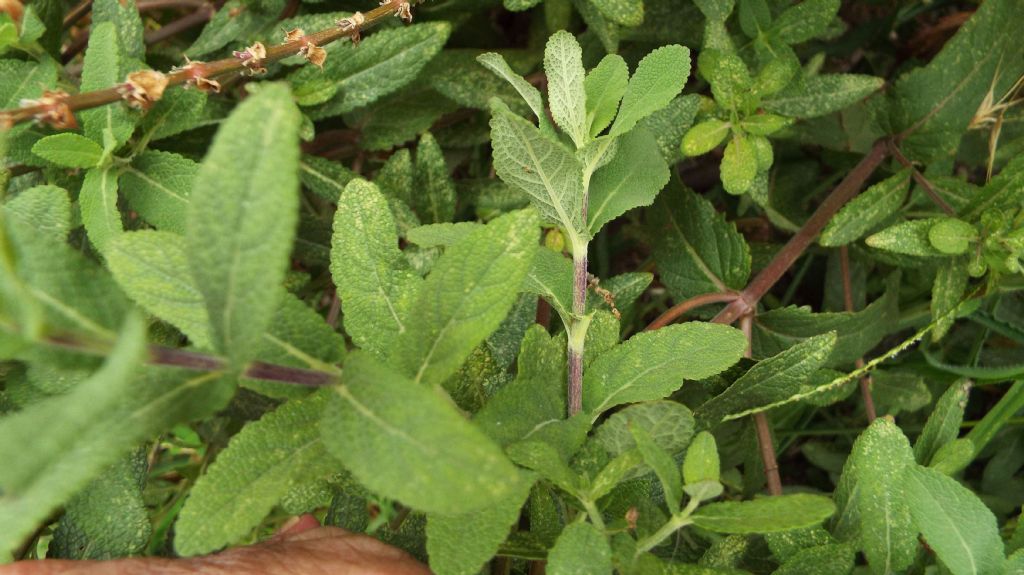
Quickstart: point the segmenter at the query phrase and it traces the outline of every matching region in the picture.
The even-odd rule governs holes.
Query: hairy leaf
[[[649,131],[638,127],[619,139],[619,151],[611,161],[594,174],[590,187],[588,225],[591,234],[596,235],[605,224],[632,209],[652,204],[656,196],[669,181],[670,175],[668,167],[660,154],[657,142]]]
[[[780,532],[817,525],[835,513],[835,506],[829,498],[818,495],[806,494],[793,494],[770,497],[764,497],[748,501],[712,503],[701,507],[691,516],[693,523],[699,527],[718,533],[735,533],[740,534]]]
[[[611,129],[611,135],[616,136],[629,132],[638,122],[664,107],[679,94],[685,84],[690,72],[690,56],[689,49],[678,45],[667,45],[654,50],[642,59],[630,80],[622,100],[619,113]]]
[[[548,93],[552,116],[561,129],[568,134],[579,149],[589,141],[589,131],[587,123],[586,96],[584,86],[585,73],[582,62],[582,50],[572,33],[561,31],[549,37],[545,51],[544,66],[548,81]]]

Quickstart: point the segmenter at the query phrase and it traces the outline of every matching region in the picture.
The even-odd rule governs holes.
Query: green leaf
[[[871,247],[895,253],[921,257],[941,257],[946,255],[933,247],[929,239],[929,232],[932,226],[940,221],[940,217],[902,222],[885,229],[866,238],[865,243]]]
[[[951,255],[957,255],[964,254],[969,248],[970,244],[978,239],[978,232],[974,226],[965,221],[954,218],[942,218],[935,222],[928,230],[928,239],[933,247],[944,254]]]
[[[751,254],[746,242],[733,223],[726,221],[724,215],[717,212],[711,202],[680,185],[671,184],[648,213],[655,234],[654,255],[662,281],[668,288],[671,295],[678,301],[709,292],[721,292],[745,287],[751,268]]]
[[[666,505],[671,513],[675,514],[679,512],[683,494],[682,480],[679,469],[671,454],[657,444],[648,432],[642,427],[637,426],[630,429],[644,462],[653,469],[661,484],[664,492]]]
[[[523,480],[506,497],[483,509],[457,515],[430,514],[427,518],[427,548],[430,558],[430,566],[434,572],[456,575],[476,575],[486,561],[492,558],[517,522],[522,508],[529,496],[533,481]]]
[[[186,247],[193,276],[204,298],[211,323],[210,329],[214,346],[229,355],[236,366],[250,359],[253,348],[268,325],[279,300],[297,219],[298,199],[298,133],[300,116],[285,85],[267,85],[238,106],[219,130],[197,174],[190,200],[187,225]]]
[[[606,536],[593,525],[585,522],[575,522],[565,528],[548,555],[546,570],[551,575],[611,575],[613,569],[611,550]]]
[[[836,508],[831,499],[819,495],[805,494],[797,494],[766,497],[740,502],[732,501],[713,503],[700,507],[691,517],[696,526],[718,533],[753,534],[774,533],[818,525],[833,514]]]
[[[627,88],[629,77],[629,69],[624,59],[616,54],[609,54],[603,58],[599,64],[587,74],[584,84],[585,88],[587,124],[590,137],[596,137],[610,125],[618,112],[619,106]]]
[[[685,156],[693,157],[705,154],[720,145],[729,134],[732,127],[731,124],[711,117],[690,129],[683,138],[681,145],[681,151]]]
[[[367,38],[356,48],[345,42],[330,50],[322,72],[313,66],[303,67],[289,77],[289,82],[295,87],[296,95],[301,103],[307,90],[315,87],[320,90],[329,85],[332,96],[326,101],[308,111],[314,121],[343,114],[372,103],[412,82],[427,63],[438,54],[450,35],[451,27],[447,22],[428,22],[405,27],[380,30]]]
[[[954,479],[932,469],[914,465],[907,468],[902,478],[906,491],[906,499],[915,523],[927,543],[949,571],[955,575],[1001,573],[1004,559],[1003,547],[995,517],[978,497]]]
[[[663,108],[680,93],[690,73],[690,49],[677,45],[667,45],[656,49],[642,59],[630,80],[622,100],[619,113],[610,131],[611,136],[617,136],[627,133],[640,121]]]
[[[477,222],[458,222],[456,223],[444,223],[425,225],[410,229],[406,235],[406,240],[422,247],[446,247],[457,243],[472,232],[484,226]]]
[[[1024,72],[1024,46],[1015,40],[1019,35],[1017,24],[1020,7],[1016,0],[1001,0],[982,5],[945,45],[940,53],[924,66],[901,76],[893,87],[893,115],[896,130],[904,132],[901,148],[908,158],[925,162],[953,154],[973,117],[987,96],[998,102]]]
[[[694,439],[687,450],[682,467],[684,481],[686,485],[692,485],[708,481],[720,481],[720,461],[716,442],[714,437],[709,431],[701,431]]]
[[[543,297],[553,308],[557,312],[564,322],[568,322],[572,315],[572,297],[573,265],[571,260],[547,248],[543,247],[537,249],[536,255],[522,287],[523,291]]]
[[[812,118],[825,115],[845,108],[859,101],[882,87],[885,79],[870,76],[851,74],[821,74],[801,79],[773,95],[762,100],[762,105],[765,110],[795,118]]]
[[[787,44],[799,44],[815,38],[823,34],[837,14],[840,7],[840,0],[806,0],[783,11],[768,29],[769,34]]]
[[[82,221],[91,242],[100,252],[104,252],[109,242],[123,233],[123,225],[120,212],[117,205],[118,197],[118,172],[112,168],[95,168],[86,173],[79,196],[79,204]]]
[[[749,38],[756,39],[760,37],[770,27],[772,18],[771,13],[766,0],[739,0],[739,21],[741,29]]]
[[[477,57],[478,62],[497,76],[507,81],[520,95],[530,108],[542,127],[548,125],[547,116],[542,95],[539,90],[511,69],[504,57],[496,53],[486,53]]]
[[[640,26],[644,21],[644,5],[643,0],[591,0],[594,6],[609,20],[623,26],[632,27]]]
[[[815,372],[822,367],[834,348],[837,334],[830,332],[806,340],[778,354],[758,363],[738,379],[722,393],[707,401],[696,410],[695,416],[707,426],[712,426],[723,420],[735,419],[782,403],[799,392],[802,384]]]
[[[84,92],[109,88],[123,81],[121,74],[120,48],[117,27],[111,22],[103,22],[93,26],[90,32],[88,46],[85,53],[80,90]],[[131,111],[123,105],[113,104],[82,111],[80,115],[85,135],[96,142],[107,146],[104,134],[108,129],[117,149],[131,137],[134,130],[135,120]]]
[[[345,188],[357,175],[339,162],[334,162],[317,156],[303,155],[300,161],[300,178],[304,186],[322,198],[332,202],[337,203]]]
[[[131,208],[150,224],[163,231],[185,234],[189,198],[199,165],[190,159],[173,153],[149,150],[135,156],[122,173],[120,179],[120,190]]]
[[[414,381],[439,384],[457,370],[473,349],[497,328],[511,308],[536,252],[535,233],[538,223],[535,212],[525,210],[503,216],[470,234],[446,250],[419,291],[414,308],[421,311],[420,319],[399,335],[393,356]]]
[[[723,22],[730,16],[734,9],[735,4],[735,0],[693,0],[698,7],[702,14],[709,20],[714,21]]]
[[[619,151],[611,161],[594,174],[590,187],[588,222],[591,235],[595,235],[610,221],[636,207],[651,205],[657,195],[671,178],[668,166],[662,157],[657,142],[651,133],[642,128],[638,128],[619,138]]]
[[[582,62],[582,49],[571,32],[559,31],[550,37],[545,48],[544,66],[548,82],[548,95],[552,116],[556,124],[571,137],[577,148],[581,148],[590,140],[587,119],[586,95],[584,86],[585,72]]]
[[[295,486],[302,482],[330,475],[337,470],[337,465],[327,452],[321,439],[320,425],[325,407],[333,394],[332,390],[322,390],[302,399],[291,401],[242,428],[193,486],[176,522],[174,544],[177,553],[184,556],[204,554],[238,542],[260,523],[279,501]]]
[[[853,480],[857,483],[854,504],[858,507],[861,547],[874,573],[897,573],[906,570],[914,561],[918,548],[917,531],[913,525],[903,483],[905,469],[915,465],[911,448],[907,439],[891,419],[879,417],[857,440],[849,457],[855,459]]]
[[[843,207],[830,221],[822,232],[819,242],[822,246],[833,247],[850,244],[875,228],[896,213],[906,199],[909,186],[911,170],[906,169],[868,188]]]
[[[425,223],[435,223],[448,222],[454,219],[456,199],[455,185],[451,178],[442,150],[432,135],[428,132],[421,137],[417,150],[414,175],[414,186],[417,192],[412,199],[411,206]]]
[[[349,356],[344,368],[344,385],[333,388],[334,395],[326,410],[322,431],[324,444],[365,487],[386,497],[397,499],[415,509],[429,513],[456,514],[482,509],[508,497],[523,481],[516,469],[495,444],[462,416],[447,397],[435,387],[419,385],[378,363],[367,354],[357,352]]]
[[[83,136],[72,133],[62,133],[45,137],[37,141],[32,147],[32,153],[58,166],[74,168],[90,168],[98,165],[103,155],[103,150],[97,143]]]
[[[132,454],[123,458],[101,472],[100,476],[94,480],[68,503],[58,525],[53,534],[53,539],[47,551],[47,557],[69,559],[109,559],[140,554],[144,552],[152,534],[152,527],[142,495],[142,490],[148,469],[144,451],[137,450]]]
[[[456,111],[460,106],[434,90],[422,79],[425,71],[417,81],[365,108],[353,113],[351,120],[361,126],[360,148],[367,151],[386,151],[410,141],[427,132],[442,116]]]
[[[792,123],[792,119],[768,113],[749,115],[740,122],[740,126],[746,133],[758,136],[768,136],[786,127]]]
[[[150,313],[172,324],[188,336],[192,343],[201,348],[208,347],[210,341],[208,313],[202,295],[190,273],[184,238],[167,232],[151,231],[138,231],[123,234],[112,240],[105,251],[108,267],[116,280],[130,297]]]
[[[715,101],[721,106],[728,109],[733,109],[739,106],[751,87],[751,79],[749,71],[743,61],[733,52],[715,49],[704,49],[698,59],[698,64],[701,75],[705,77],[711,85]]]
[[[491,125],[494,166],[502,180],[528,194],[544,220],[562,225],[568,233],[578,235],[581,241],[586,235],[582,212],[584,195],[581,166],[572,153],[562,145],[543,136],[538,129],[524,119],[514,114],[496,99],[493,103]]]
[[[743,194],[750,190],[759,171],[759,162],[755,148],[750,139],[738,134],[734,133],[732,138],[726,146],[720,166],[720,175],[723,186],[727,192],[736,195]]]
[[[358,346],[382,357],[396,344],[398,337],[408,329],[410,307],[422,281],[412,270],[399,248],[396,227],[386,199],[373,183],[358,179],[349,183],[338,201],[339,208],[335,214],[332,241],[331,271],[343,306],[345,330]]]
[[[630,430],[638,428],[643,429],[660,448],[673,455],[681,453],[690,443],[695,425],[692,413],[684,404],[666,400],[633,404],[614,413],[595,431],[594,438],[609,454],[616,456],[636,448],[637,444]]]
[[[145,48],[143,36],[143,23],[135,0],[96,0],[93,4],[91,16],[93,25],[104,22],[111,22],[117,29],[120,60],[123,66],[130,66],[129,60],[143,60],[145,55]],[[122,73],[128,70],[122,69]]]
[[[932,321],[936,323],[930,335],[933,341],[939,341],[953,325],[957,319],[954,311],[960,304],[968,285],[969,267],[969,260],[966,256],[952,259],[945,264],[938,267],[932,289],[931,308]]]
[[[951,384],[937,402],[913,448],[916,461],[922,465],[930,465],[938,449],[958,438],[972,384],[969,380],[963,379]]]
[[[684,379],[701,379],[719,373],[739,360],[746,348],[746,340],[738,330],[716,324],[689,323],[669,326],[656,331],[637,334],[612,350],[599,356],[585,373],[583,387],[583,409],[595,416],[615,405],[663,398],[680,387]]]
[[[772,575],[848,575],[854,568],[856,555],[854,548],[848,544],[827,544],[801,550],[786,560]]]

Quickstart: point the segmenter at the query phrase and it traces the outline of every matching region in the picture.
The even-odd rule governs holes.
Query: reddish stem
[[[844,304],[846,311],[851,312],[855,311],[852,295],[851,277],[849,259],[849,251],[847,246],[840,247],[840,265],[844,299]],[[875,420],[877,416],[871,390],[872,379],[870,375],[865,375],[860,379],[859,384],[865,408],[866,414],[869,424]],[[858,358],[855,364],[858,370],[865,365],[863,358]]]
[[[670,308],[649,324],[645,329],[646,331],[655,330],[666,326],[693,310],[710,304],[731,302],[739,297],[739,293],[729,292],[727,293],[710,293],[698,295],[688,299]]]

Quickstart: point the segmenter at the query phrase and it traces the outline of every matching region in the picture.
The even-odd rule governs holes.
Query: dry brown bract
[[[45,124],[57,129],[76,129],[79,125],[67,101],[69,94],[61,90],[50,91],[46,90],[39,99],[24,99],[20,101],[20,107],[41,107],[33,116],[37,122]]]
[[[157,101],[161,99],[168,84],[167,77],[159,71],[146,70],[130,73],[127,77],[126,82],[117,88],[121,96],[131,107],[139,109],[148,109]]]
[[[338,20],[336,23],[339,28],[345,32],[350,32],[353,44],[358,44],[361,38],[360,31],[361,27],[365,22],[365,16],[360,12],[356,12],[350,17]]]
[[[318,46],[311,40],[307,38],[304,31],[299,28],[285,32],[285,42],[288,43],[299,41],[305,44],[299,49],[298,54],[303,57],[312,64],[323,70],[323,65],[327,56],[326,50]]]
[[[395,11],[395,16],[400,18],[407,23],[411,23],[413,19],[411,9],[411,3],[407,0],[380,0],[380,6],[391,5]]]
[[[250,75],[254,75],[263,74],[267,71],[263,64],[267,54],[265,46],[260,42],[256,42],[242,51],[234,51],[233,55],[240,60],[243,66],[249,71]]]
[[[181,67],[174,67],[171,72],[183,72],[187,74],[186,88],[190,87],[194,87],[203,92],[210,92],[219,93],[221,89],[221,85],[215,80],[207,79],[204,63],[200,61],[191,61],[186,57],[186,65]]]

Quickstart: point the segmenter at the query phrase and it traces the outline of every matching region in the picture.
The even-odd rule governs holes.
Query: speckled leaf
[[[749,70],[743,61],[739,56],[730,51],[715,49],[705,49],[699,54],[698,63],[700,74],[711,84],[712,92],[715,100],[719,105],[728,109],[737,107],[748,94],[752,82]]]
[[[640,121],[666,106],[680,93],[688,78],[690,71],[690,49],[677,45],[667,45],[656,49],[642,59],[630,80],[622,100],[619,113],[611,129],[610,134],[616,136],[627,133]]]
[[[640,25],[644,22],[644,4],[643,0],[592,0],[592,2],[603,15],[610,20],[623,26],[632,27],[636,27]]]
[[[906,198],[910,179],[910,170],[906,169],[870,187],[844,206],[830,221],[822,232],[819,243],[824,246],[831,247],[842,246],[854,242],[893,215],[902,205]]]
[[[904,572],[914,560],[918,548],[917,531],[913,525],[902,482],[905,468],[915,465],[909,441],[890,418],[878,418],[857,439],[850,456],[854,460],[854,480],[857,486],[854,502],[858,507],[861,547],[873,572],[885,574]]]
[[[595,431],[594,438],[606,451],[615,456],[635,448],[636,443],[629,429],[635,427],[643,428],[657,445],[672,454],[681,453],[687,446],[693,436],[695,424],[692,413],[685,405],[672,401],[650,401],[629,406],[613,414]]]
[[[977,575],[1002,572],[1004,558],[1003,544],[995,517],[986,505],[973,493],[956,480],[935,470],[911,464],[901,478],[905,485],[906,501],[909,506],[915,524],[922,534],[929,547],[948,570],[955,575]]]
[[[349,182],[358,176],[341,163],[328,160],[317,156],[303,155],[300,160],[300,178],[303,185],[322,198],[332,202],[337,203]]]
[[[679,301],[699,294],[744,288],[749,277],[751,266],[750,248],[732,223],[726,221],[724,215],[717,212],[710,201],[677,184],[671,184],[648,212],[655,238],[654,256],[662,280],[668,288],[671,295]]]
[[[321,440],[320,425],[324,409],[333,391],[322,390],[305,398],[289,402],[249,424],[234,436],[192,488],[175,525],[174,547],[178,554],[186,556],[208,553],[239,541],[258,525],[287,492],[300,482],[337,472],[338,465],[328,454]]]
[[[375,32],[354,48],[347,42],[330,51],[322,72],[312,65],[301,68],[288,79],[296,88],[296,94],[301,96],[307,85],[320,85],[326,80],[333,88],[334,95],[327,101],[308,110],[312,119],[317,120],[343,114],[374,102],[412,82],[425,65],[442,49],[452,29],[447,22],[427,22],[400,28],[392,28]]]
[[[715,118],[710,118],[692,127],[684,136],[681,145],[681,150],[684,155],[690,157],[697,156],[707,153],[721,144],[729,134],[732,127],[731,124]]]
[[[186,224],[187,208],[195,176],[198,171],[199,165],[190,159],[173,153],[151,150],[135,156],[132,161],[125,169],[120,178],[120,189],[130,207],[149,223],[160,230],[184,234]]]
[[[151,314],[170,323],[182,331],[197,347],[204,348],[210,345],[209,320],[203,297],[190,273],[184,239],[168,232],[150,231],[145,230],[123,234],[111,241],[106,252],[107,264],[114,277],[129,296]]]
[[[969,394],[972,384],[969,380],[959,380],[950,385],[939,399],[927,420],[923,429],[914,444],[914,455],[917,462],[922,465],[930,465],[936,452],[943,446],[956,440],[959,435]]]
[[[332,242],[331,272],[342,304],[345,330],[359,347],[381,356],[389,353],[400,335],[408,329],[410,306],[422,281],[412,270],[399,248],[396,226],[386,199],[374,184],[358,178],[349,183],[338,201],[339,207],[335,215]]]
[[[529,496],[533,481],[526,480],[527,474],[520,474],[525,478],[503,498],[487,508],[456,515],[429,514],[427,520],[427,550],[430,557],[430,565],[433,572],[454,575],[477,575],[483,564],[494,556],[519,518],[521,509]]]
[[[825,115],[846,108],[881,88],[884,83],[884,79],[871,76],[852,74],[819,74],[793,83],[776,94],[762,100],[762,106],[768,111],[796,118],[811,118]]]
[[[723,392],[704,403],[696,411],[694,415],[707,426],[712,426],[723,420],[735,419],[782,403],[800,391],[800,386],[816,371],[822,367],[837,342],[834,331],[806,340],[778,354],[760,362],[748,371]]]
[[[698,112],[701,100],[697,94],[689,94],[675,98],[665,107],[644,119],[638,125],[650,131],[655,137],[661,150],[662,156],[670,166],[682,160],[681,152],[679,143],[684,134],[691,128]]]
[[[583,189],[582,168],[573,154],[561,144],[543,136],[537,128],[522,118],[514,114],[498,101],[492,101],[492,116],[491,123],[494,166],[501,179],[527,193],[545,221],[560,223],[571,234],[578,234],[581,238],[586,236],[586,229],[582,214]]]
[[[420,382],[439,384],[456,371],[472,350],[498,327],[511,308],[536,252],[537,215],[531,209],[505,215],[474,231],[445,251],[420,289],[414,307],[420,312],[417,320],[398,336],[395,350],[392,355],[405,374]]]
[[[713,532],[744,534],[778,532],[817,525],[821,523],[835,512],[835,506],[829,497],[802,493],[798,494],[763,497],[748,501],[733,501],[713,503],[701,507],[691,516],[695,525]]]
[[[123,233],[123,225],[118,205],[118,174],[115,168],[97,168],[87,172],[79,195],[79,204],[82,221],[90,241],[101,252],[105,251],[107,244],[118,236]]]
[[[250,358],[255,345],[268,325],[279,300],[292,246],[298,210],[298,133],[300,116],[285,85],[268,85],[239,105],[219,130],[197,174],[190,200],[187,224],[186,247],[193,276],[204,298],[210,319],[213,344],[239,365]]]
[[[960,27],[955,36],[944,45],[942,51],[926,65],[901,76],[895,83],[893,90],[893,114],[897,132],[909,130],[901,143],[901,148],[910,159],[927,162],[938,157],[951,155],[956,149],[964,132],[988,94],[996,101],[1003,97],[1024,71],[1024,43],[1017,41],[1020,35],[1019,24],[1022,7],[1019,0],[998,0],[982,4],[969,20]]]
[[[606,536],[592,524],[584,522],[575,522],[565,528],[548,555],[546,568],[549,575],[611,575],[613,567],[611,550]]]
[[[585,373],[583,388],[583,409],[596,415],[613,406],[625,403],[661,399],[680,387],[685,379],[700,379],[719,373],[734,364],[742,355],[746,347],[746,340],[739,331],[726,326],[702,323],[688,323],[669,326],[656,331],[637,334],[624,343],[598,357]]]
[[[928,230],[928,240],[934,248],[946,255],[961,255],[968,251],[970,244],[978,239],[978,232],[973,225],[960,219],[948,217],[938,219]]]
[[[854,546],[847,544],[827,544],[799,550],[779,567],[772,575],[848,575],[854,568],[856,556]]]
[[[411,206],[425,223],[438,223],[451,221],[455,217],[456,197],[455,185],[451,178],[442,150],[432,135],[428,132],[421,137],[417,150],[415,162],[414,181],[415,192]]]
[[[430,513],[457,514],[482,509],[508,497],[523,481],[516,469],[495,444],[463,417],[449,399],[435,387],[420,385],[402,376],[363,353],[353,353],[347,360],[344,369],[344,385],[334,388],[322,426],[323,439],[328,448],[363,485],[383,496],[396,499],[415,509]]]
[[[720,166],[720,175],[723,186],[727,192],[736,195],[743,194],[750,190],[759,171],[759,162],[755,148],[750,138],[734,133],[732,138],[726,146]]]
[[[587,121],[586,96],[584,86],[585,73],[582,62],[582,49],[572,34],[565,31],[558,31],[548,39],[545,51],[544,66],[548,82],[549,103],[553,119],[562,130],[569,135],[578,148],[582,148],[589,140],[589,132]]]
[[[616,54],[609,54],[603,58],[599,64],[587,74],[585,81],[587,123],[591,137],[596,137],[609,126],[617,114],[620,102],[627,88],[629,77],[629,69],[624,59]]]
[[[145,55],[145,47],[143,39],[143,23],[135,0],[94,0],[92,8],[92,18],[93,26],[103,22],[111,22],[115,27],[117,31],[122,68],[119,72],[124,73],[128,71],[125,67],[133,65],[130,60],[142,61]]]
[[[931,226],[940,221],[939,217],[901,222],[866,238],[865,243],[871,247],[895,253],[921,257],[942,257],[946,255],[933,247],[928,237]]]
[[[768,33],[787,44],[796,44],[805,42],[823,34],[837,14],[840,6],[840,0],[805,0],[797,4],[789,7],[780,14],[768,29]]]
[[[628,211],[638,207],[651,205],[657,195],[668,182],[670,178],[669,168],[662,157],[657,142],[651,133],[642,128],[638,128],[619,138],[619,151],[612,160],[594,174],[590,187],[588,222],[591,235],[596,235],[604,225]]]
[[[938,267],[932,289],[931,308],[932,321],[936,323],[931,334],[932,341],[939,341],[953,325],[957,318],[951,313],[961,303],[968,284],[968,257],[956,257]]]

